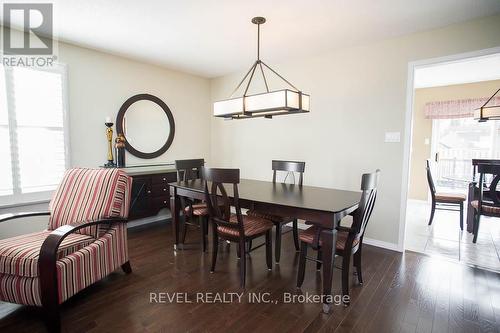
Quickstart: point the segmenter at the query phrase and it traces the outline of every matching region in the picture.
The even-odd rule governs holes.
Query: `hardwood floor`
[[[239,288],[238,263],[235,246],[220,251],[215,274],[209,274],[210,252],[202,254],[198,246],[198,232],[189,232],[187,241],[193,244],[192,248],[175,254],[172,247],[171,229],[169,224],[159,224],[129,231],[129,245],[133,274],[126,275],[120,271],[80,293],[62,306],[62,325],[65,332],[183,332],[187,331],[270,332],[331,332],[499,332],[500,320],[500,275],[449,261],[442,260],[411,252],[403,254],[368,246],[363,249],[363,286],[358,286],[354,275],[351,280],[351,303],[350,307],[334,306],[331,315],[321,314],[321,304],[283,303],[283,293],[300,294],[295,288],[298,258],[293,246],[292,233],[284,234],[281,261],[270,273],[266,268],[264,246],[252,253],[247,269],[247,293],[270,293],[269,298],[279,303],[254,304],[249,302],[245,293],[242,302],[207,304],[195,302],[197,292],[242,292]],[[0,332],[45,332],[40,310],[0,302]],[[314,262],[308,262],[302,293],[320,294],[321,276],[316,270]],[[150,294],[155,292],[186,293],[193,303],[187,304],[172,303],[150,304]],[[334,278],[334,292],[340,294],[340,270],[336,270]]]

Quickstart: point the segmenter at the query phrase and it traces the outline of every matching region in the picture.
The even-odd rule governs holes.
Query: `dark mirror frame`
[[[133,96],[126,100],[119,110],[116,121],[117,135],[122,134],[125,138],[125,147],[128,152],[137,157],[144,159],[150,159],[158,157],[165,153],[171,145],[173,141],[175,132],[175,124],[173,116],[171,111],[167,105],[159,98],[153,95],[149,94],[138,94]],[[139,151],[130,144],[127,139],[124,133],[123,128],[123,120],[126,112],[131,105],[136,102],[142,100],[148,100],[155,103],[160,106],[165,113],[168,119],[170,126],[170,132],[168,137],[165,143],[161,148],[154,152],[148,153]]]

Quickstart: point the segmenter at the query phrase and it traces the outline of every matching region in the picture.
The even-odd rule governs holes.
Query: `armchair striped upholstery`
[[[71,169],[66,172],[49,205],[49,212],[44,214],[49,216],[48,230],[0,240],[0,301],[44,307],[48,313],[49,320],[52,324],[51,331],[59,330],[59,321],[58,306],[81,290],[105,277],[121,266],[127,273],[131,271],[128,256],[126,226],[125,222],[128,217],[132,179],[119,169]],[[9,216],[0,217],[0,222],[21,216]]]

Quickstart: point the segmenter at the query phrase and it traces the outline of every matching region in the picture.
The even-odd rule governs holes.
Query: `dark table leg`
[[[475,195],[476,182],[470,182],[468,186],[467,206],[466,225],[466,230],[470,233],[474,232],[473,231],[474,217],[474,209],[471,205],[471,203],[474,199]]]
[[[174,242],[174,250],[181,249],[182,247],[179,241],[179,235],[180,213],[180,199],[178,195],[177,196],[177,191],[175,187],[171,186],[170,189],[170,207],[172,218],[172,227],[175,244]]]
[[[322,295],[323,299],[323,313],[329,313],[331,308],[331,304],[329,301],[333,299],[332,292],[332,281],[334,265],[336,243],[337,237],[337,231],[334,229],[332,230],[324,229],[321,234],[322,244],[323,268],[323,291]]]

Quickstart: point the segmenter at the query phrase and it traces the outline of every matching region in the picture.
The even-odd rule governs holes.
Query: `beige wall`
[[[382,172],[378,200],[373,216],[367,231],[367,237],[394,247],[398,244],[403,170],[403,143],[384,143],[384,131],[399,131],[404,138],[408,62],[500,46],[500,17],[496,16],[455,25],[440,29],[401,37],[361,46],[339,50],[316,56],[274,65],[276,69],[297,86],[311,94],[312,113],[308,114],[262,119],[231,121],[212,119],[212,165],[239,167],[243,178],[270,179],[270,159],[292,159],[306,161],[305,184],[358,190],[361,173],[381,168]],[[236,73],[212,80],[212,101],[227,98],[233,88],[244,73]]]
[[[172,161],[176,159],[199,157],[209,158],[210,148],[210,113],[210,91],[209,80],[191,75],[95,51],[62,43],[59,47],[59,60],[67,64],[68,70],[71,147],[71,160],[72,166],[94,167],[104,163],[106,158],[106,147],[105,132],[103,123],[106,115],[110,115],[114,120],[120,107],[127,98],[139,93],[150,93],[162,99],[171,109],[175,122],[175,138],[168,151],[157,159],[149,160],[138,159],[127,153],[127,163],[154,163]],[[154,136],[154,133],[145,132],[143,135]]]
[[[431,158],[432,134],[432,120],[425,118],[424,111],[424,107],[426,103],[430,102],[482,97],[490,97],[500,86],[500,80],[494,80],[481,82],[465,84],[426,88],[416,89],[414,96],[413,130],[412,135],[412,145],[410,177],[409,198],[419,200],[427,200],[429,194],[425,169],[425,160]],[[425,139],[429,139],[429,144],[425,145]]]
[[[71,161],[74,166],[98,166],[105,159],[105,145],[102,121],[107,114],[115,116],[120,105],[130,95],[141,92],[155,93],[171,107],[176,121],[176,137],[171,148],[161,159],[169,161],[182,157],[205,156],[212,166],[229,166],[241,168],[242,177],[258,179],[271,179],[270,159],[301,159],[307,162],[305,184],[350,189],[358,189],[361,173],[381,168],[382,172],[379,199],[366,236],[389,245],[398,243],[403,161],[403,143],[384,143],[384,132],[389,131],[404,131],[407,76],[408,62],[416,60],[500,46],[500,16],[454,25],[446,28],[326,53],[273,66],[298,86],[312,95],[312,113],[304,115],[227,122],[211,117],[209,101],[227,97],[243,74],[237,73],[210,81],[193,76],[66,44],[60,46],[60,61],[68,65],[71,130]],[[0,226],[0,238],[6,236],[5,227],[10,232],[17,229],[9,223]]]
[[[162,99],[172,111],[176,125],[174,141],[168,151],[159,158],[152,160],[140,160],[127,153],[127,163],[154,163],[172,161],[176,159],[197,157],[210,158],[210,84],[208,79],[202,78],[104,53],[59,42],[59,61],[67,65],[68,78],[70,133],[70,144],[71,166],[76,167],[96,167],[106,162],[106,142],[104,122],[105,116],[110,115],[114,120],[120,107],[127,98],[137,93],[150,93]],[[19,220],[0,224],[0,239],[9,236],[45,227],[45,219],[36,219],[21,226]],[[20,211],[47,207],[45,205],[34,207],[23,207],[14,209]],[[13,211],[12,209],[0,209],[0,214]],[[144,135],[154,136],[154,133],[145,132]]]

